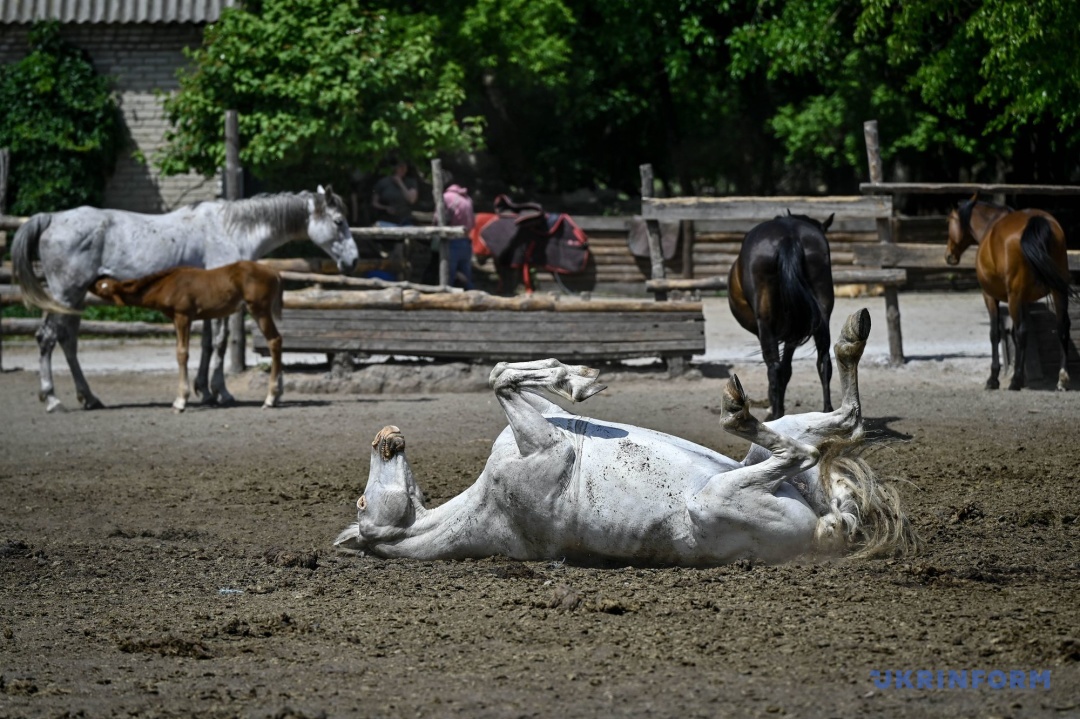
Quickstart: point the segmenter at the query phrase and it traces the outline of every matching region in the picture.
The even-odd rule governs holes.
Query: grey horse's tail
[[[853,553],[857,556],[902,555],[919,552],[924,544],[903,509],[894,481],[879,476],[860,455],[870,447],[863,436],[851,439],[837,439],[822,446],[821,475],[823,482],[827,484],[831,511],[819,520],[818,537],[819,548],[825,550],[842,549]]]
[[[51,225],[52,214],[40,213],[33,216],[18,229],[15,235],[11,250],[14,279],[21,286],[24,304],[28,306],[36,306],[48,312],[60,314],[82,314],[77,310],[59,304],[45,289],[34,272],[32,258],[37,252],[41,234]]]

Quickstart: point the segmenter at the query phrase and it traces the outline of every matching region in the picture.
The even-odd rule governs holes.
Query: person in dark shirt
[[[410,208],[417,201],[418,192],[414,178],[408,177],[408,165],[404,160],[393,159],[393,173],[379,179],[375,184],[372,197],[372,205],[376,212],[376,226],[389,227],[414,225]]]

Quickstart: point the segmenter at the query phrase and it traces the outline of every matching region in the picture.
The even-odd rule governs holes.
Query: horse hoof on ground
[[[990,390],[995,390],[999,389],[1000,385],[998,380],[994,379],[988,379],[985,385],[985,389]]]
[[[88,399],[80,396],[79,400],[85,410],[92,410],[103,409],[105,406],[100,400],[92,396]]]
[[[46,409],[47,413],[60,412],[65,411],[61,401],[54,396],[50,395],[41,399],[46,403]]]
[[[1010,382],[1008,389],[1011,391],[1020,391],[1022,388],[1022,384],[1014,381],[1015,382]]]
[[[218,406],[225,407],[235,406],[237,403],[236,399],[229,393],[222,391],[217,398],[216,403]]]

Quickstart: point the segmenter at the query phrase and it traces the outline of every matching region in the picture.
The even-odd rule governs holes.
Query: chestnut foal
[[[173,321],[177,335],[177,358],[180,374],[177,399],[173,402],[174,411],[183,412],[190,394],[187,368],[191,326],[194,321],[224,318],[232,314],[244,303],[266,339],[271,356],[271,369],[268,394],[263,407],[273,407],[278,404],[283,388],[281,369],[282,339],[274,321],[281,318],[283,283],[276,271],[252,261],[240,261],[213,269],[178,267],[141,278],[123,281],[105,275],[98,278],[92,288],[93,293],[120,306],[136,306],[159,310]],[[223,358],[217,353],[213,361],[220,362]]]

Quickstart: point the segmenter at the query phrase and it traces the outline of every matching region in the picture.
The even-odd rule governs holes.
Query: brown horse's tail
[[[59,314],[82,314],[77,310],[60,304],[44,288],[33,269],[32,258],[37,253],[41,235],[51,224],[52,215],[48,213],[40,213],[33,216],[18,229],[15,235],[11,251],[14,279],[22,287],[23,301],[27,306],[36,306],[47,312]]]
[[[1034,274],[1037,281],[1051,291],[1076,298],[1080,298],[1080,291],[1070,286],[1070,280],[1067,264],[1064,268],[1055,262],[1050,249],[1055,239],[1053,228],[1049,220],[1042,216],[1036,215],[1029,219],[1021,235],[1020,246],[1023,254]]]

